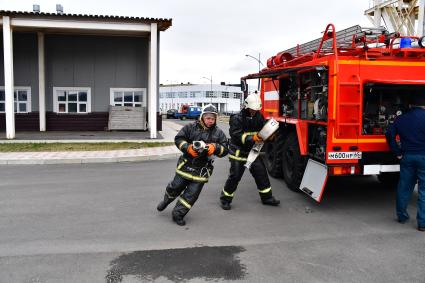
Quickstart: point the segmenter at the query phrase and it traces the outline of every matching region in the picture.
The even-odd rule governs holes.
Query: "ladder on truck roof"
[[[337,39],[336,44],[338,49],[349,49],[353,48],[353,39],[363,37],[372,38],[376,39],[380,35],[381,35],[387,31],[384,27],[370,28],[363,28],[359,25],[356,25],[336,32],[336,37]],[[323,37],[319,38],[283,51],[280,53],[290,53],[294,58],[308,54],[310,54],[317,51],[319,47]],[[332,40],[327,40],[323,42],[321,52],[326,53],[332,53]]]

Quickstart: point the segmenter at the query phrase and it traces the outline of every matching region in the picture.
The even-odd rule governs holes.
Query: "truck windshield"
[[[368,83],[364,85],[363,98],[363,122],[362,127],[363,135],[381,135],[385,133],[388,125],[392,123],[396,117],[406,112],[409,108],[410,98],[414,96],[425,95],[425,84],[394,84],[372,83]]]

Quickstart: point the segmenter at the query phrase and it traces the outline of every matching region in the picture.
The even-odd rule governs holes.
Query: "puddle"
[[[226,280],[238,280],[243,279],[246,274],[246,269],[244,265],[240,263],[238,254],[246,250],[242,247],[234,246],[227,246],[223,247],[201,247],[178,249],[144,251],[140,251],[124,254],[111,261],[109,270],[106,276],[106,283],[116,283],[121,282],[125,276],[133,276],[143,281],[154,281],[160,277],[164,277],[173,282],[184,282],[188,280],[199,278],[206,280],[215,280],[219,279]]]

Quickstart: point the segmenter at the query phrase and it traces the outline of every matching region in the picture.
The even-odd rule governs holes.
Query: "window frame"
[[[115,92],[133,92],[133,101],[131,102],[133,105],[134,106],[126,106],[129,107],[135,107],[134,105],[139,104],[142,106],[140,107],[147,107],[147,89],[145,88],[110,88],[110,106],[115,106],[114,95]],[[134,99],[134,92],[142,92],[142,102],[135,102]],[[124,96],[123,94],[123,100],[121,104],[124,106]]]
[[[53,112],[59,114],[87,114],[91,113],[91,87],[53,87]],[[77,91],[75,92],[85,91],[87,94],[86,108],[86,112],[79,112],[79,107],[80,103],[78,100],[76,101],[77,105],[77,112],[69,112],[68,109],[68,102],[69,104],[68,97],[65,102],[66,106],[66,111],[64,112],[59,112],[59,104],[61,103],[65,103],[62,101],[58,102],[58,91]]]
[[[16,90],[17,91],[22,90],[27,91],[26,111],[19,111],[19,102],[16,102],[17,106],[14,112],[14,113],[21,114],[26,114],[32,112],[31,106],[32,108],[31,90],[31,86],[14,86],[14,94]],[[0,90],[6,91],[4,86],[0,86]],[[0,103],[4,103],[5,105],[5,99],[3,102],[3,99]],[[0,113],[5,113],[5,111],[0,111]],[[19,98],[17,92],[17,99]],[[14,99],[14,104],[15,102],[15,97]]]

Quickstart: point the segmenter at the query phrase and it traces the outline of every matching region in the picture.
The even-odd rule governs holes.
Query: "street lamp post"
[[[261,61],[260,53],[259,53],[257,58],[251,55],[247,54],[245,56],[253,59],[257,61],[258,63],[258,72],[262,71],[261,70],[261,66],[265,66],[264,65]],[[258,91],[260,91],[260,77],[258,80]]]
[[[203,78],[210,81],[210,92],[211,90],[210,97],[210,102],[212,105],[212,81],[213,83],[212,78],[212,74],[210,78],[206,77],[201,77]]]
[[[174,99],[173,88],[173,84],[172,80],[166,80],[168,83],[168,81],[170,82],[170,86],[171,100],[171,108],[169,109],[175,108],[174,105]]]

